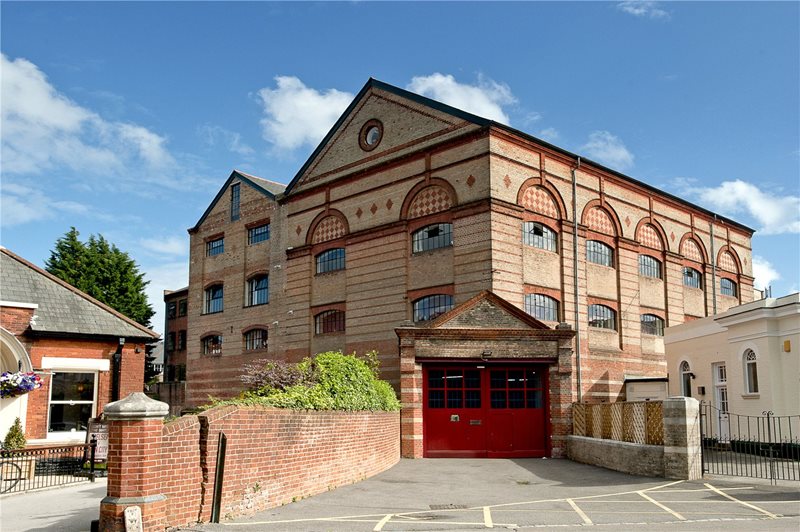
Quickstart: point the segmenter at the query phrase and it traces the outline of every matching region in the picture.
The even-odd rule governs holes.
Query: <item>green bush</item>
[[[3,446],[5,450],[15,450],[24,449],[27,443],[21,423],[20,417],[17,417],[8,432],[3,442]]]
[[[400,409],[400,404],[392,387],[386,382],[379,379],[376,352],[371,352],[360,358],[354,354],[345,355],[340,352],[326,352],[305,359],[296,365],[290,372],[296,378],[286,381],[287,385],[282,386],[277,382],[281,379],[266,379],[261,381],[263,385],[244,392],[236,400],[216,401],[212,406],[221,404],[264,405],[282,408],[316,410],[361,411],[396,411]],[[244,369],[252,374],[255,368],[247,367]],[[269,372],[274,371],[275,365],[265,369]]]

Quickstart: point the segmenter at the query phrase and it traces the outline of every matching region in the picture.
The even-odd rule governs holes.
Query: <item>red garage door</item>
[[[441,366],[431,365],[424,367],[424,457],[540,457],[549,455],[548,442],[547,365],[538,364],[523,366]]]

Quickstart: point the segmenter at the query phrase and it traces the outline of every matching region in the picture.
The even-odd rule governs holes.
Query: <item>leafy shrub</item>
[[[24,449],[27,443],[21,423],[20,417],[17,417],[7,433],[3,442],[3,448],[6,450],[15,450]]]
[[[353,354],[345,355],[340,352],[326,352],[307,358],[297,364],[261,360],[244,366],[242,381],[250,385],[250,389],[233,400],[213,402],[214,404],[265,405],[283,408],[317,410],[370,411],[396,411],[400,409],[400,404],[393,389],[387,382],[379,380],[377,357],[374,351],[361,358]]]

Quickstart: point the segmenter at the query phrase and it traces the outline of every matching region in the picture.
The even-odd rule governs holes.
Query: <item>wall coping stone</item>
[[[142,392],[133,392],[124,399],[107,404],[104,409],[104,414],[107,419],[112,420],[140,420],[154,418],[165,418],[169,411],[169,404],[152,399]]]

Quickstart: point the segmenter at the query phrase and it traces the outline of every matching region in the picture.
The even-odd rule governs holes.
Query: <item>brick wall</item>
[[[399,414],[386,412],[332,412],[298,411],[267,408],[226,406],[212,409],[195,416],[186,416],[166,424],[147,425],[150,421],[137,422],[112,420],[109,460],[109,496],[100,508],[105,529],[119,530],[125,503],[117,497],[151,497],[145,500],[165,500],[152,521],[155,525],[144,530],[160,530],[167,526],[181,526],[211,519],[218,441],[220,431],[228,436],[221,510],[224,519],[247,515],[364,479],[390,468],[400,459]],[[159,456],[146,472],[130,458],[140,455],[143,449]],[[128,430],[149,430],[137,436],[143,445],[129,439],[123,441],[114,438],[119,425]],[[136,475],[146,475],[149,481],[142,483]],[[130,491],[130,485],[140,485],[136,493]]]

